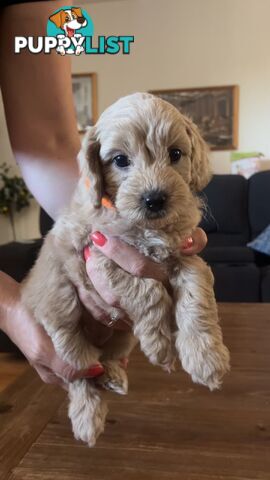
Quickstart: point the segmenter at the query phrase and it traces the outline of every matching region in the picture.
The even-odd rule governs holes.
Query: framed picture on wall
[[[231,86],[211,87],[180,89],[152,91],[150,93],[154,94],[173,104],[178,110],[190,117],[199,128],[204,138],[212,150],[228,150],[237,149],[238,145],[238,119],[239,97],[239,87],[235,85]]]
[[[97,77],[96,73],[89,73],[85,74],[72,74],[72,86],[74,102],[77,118],[78,131],[81,133],[85,132],[86,127],[90,126],[95,124],[97,120]]]

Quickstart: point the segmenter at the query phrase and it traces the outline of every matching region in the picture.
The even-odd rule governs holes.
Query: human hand
[[[104,369],[100,364],[92,366],[86,371],[77,371],[70,365],[62,360],[57,354],[54,349],[53,343],[41,325],[37,324],[36,322],[23,305],[21,299],[20,285],[10,277],[0,271],[0,327],[17,346],[37,372],[41,378],[45,383],[58,384],[66,388],[68,382],[74,381],[79,378],[89,378],[97,376],[103,373]]]
[[[96,247],[128,273],[139,277],[150,278],[160,281],[166,284],[167,280],[167,274],[162,264],[158,264],[149,258],[140,253],[136,248],[125,243],[117,238],[107,238],[99,232],[92,233],[91,238]],[[107,325],[111,326],[112,320],[109,313],[112,307],[118,308],[120,303],[120,299],[116,298],[108,289],[106,278],[99,270],[96,263],[95,252],[86,247],[84,251],[87,273],[94,286],[94,290],[88,291],[84,290],[82,286],[77,289],[81,300],[95,319]],[[191,236],[186,239],[180,247],[181,253],[185,255],[194,255],[200,252],[206,246],[207,240],[205,232],[200,228],[196,228]],[[114,328],[127,328],[131,323],[130,319],[126,316],[125,312],[121,312],[119,320],[113,324]]]

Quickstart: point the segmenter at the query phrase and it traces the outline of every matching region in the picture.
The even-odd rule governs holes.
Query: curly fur
[[[223,376],[229,368],[229,353],[223,343],[213,290],[213,278],[210,268],[198,257],[184,257],[179,250],[179,244],[197,225],[201,217],[200,202],[195,193],[206,185],[211,176],[206,146],[196,126],[170,104],[149,94],[137,93],[121,99],[106,110],[95,126],[87,131],[79,157],[81,175],[69,209],[57,220],[54,227],[47,237],[38,259],[23,287],[23,300],[38,322],[42,324],[50,336],[59,355],[80,370],[100,361],[104,363],[106,373],[97,380],[78,380],[69,386],[70,405],[69,412],[75,436],[92,446],[103,429],[107,410],[100,386],[122,393],[127,393],[127,377],[117,360],[128,355],[134,347],[138,338],[142,350],[152,363],[170,371],[177,353],[184,369],[192,376],[193,381],[207,386],[211,389],[219,388]],[[133,323],[133,334],[115,331],[109,341],[100,349],[89,343],[80,324],[82,306],[77,295],[76,286],[83,284],[88,291],[94,288],[86,274],[82,253],[83,247],[89,243],[89,233],[98,229],[106,235],[119,237],[166,268],[173,295],[169,296],[166,289],[160,282],[150,279],[128,274],[98,251],[99,267],[106,275],[108,286],[121,301],[120,307],[127,312]],[[146,191],[160,189],[168,194],[166,210],[162,216],[149,219],[141,203],[141,197]],[[111,160],[117,154],[126,154],[132,163],[128,168],[117,168]],[[171,165],[168,153],[170,147],[180,148],[183,156],[178,164]],[[100,205],[103,194],[108,195],[115,205],[115,210],[108,210]],[[85,188],[85,178],[91,178],[91,190]]]

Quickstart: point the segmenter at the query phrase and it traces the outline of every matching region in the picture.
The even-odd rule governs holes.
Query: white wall
[[[21,212],[15,215],[15,225],[16,235],[18,239],[30,239],[37,238],[39,235],[38,220],[39,208],[34,199],[31,203],[31,207],[23,209]],[[14,172],[19,173],[11,150],[5,119],[1,93],[0,91],[0,164],[5,162],[13,167]],[[1,214],[0,217],[0,244],[3,244],[13,240],[12,229],[9,220]]]
[[[99,113],[118,97],[134,91],[158,89],[238,84],[240,87],[239,150],[258,150],[270,156],[270,73],[269,34],[270,0],[119,0],[107,2],[100,1],[93,3],[83,3],[82,7],[87,9],[95,24],[95,34],[105,35],[120,34],[135,35],[135,43],[129,56],[90,55],[73,58],[73,72],[98,72],[98,105]],[[18,228],[19,236],[31,238],[37,234],[37,209],[33,208],[23,215],[21,224]],[[229,152],[215,152],[211,155],[215,173],[230,172]],[[3,124],[3,112],[0,104],[0,132],[1,160],[12,162],[12,156]],[[11,238],[8,229],[0,221],[0,243]]]
[[[144,90],[238,84],[240,88],[239,135],[239,150],[258,150],[270,156],[270,73],[269,34],[270,0],[143,0],[123,1],[119,0],[111,3],[85,3],[81,6],[87,10],[95,23],[95,34],[135,34],[135,42],[130,56],[83,56],[73,59],[73,72],[98,72],[98,103],[100,112],[119,96],[135,91]],[[213,152],[212,157],[213,168],[216,173],[230,172],[230,152]]]

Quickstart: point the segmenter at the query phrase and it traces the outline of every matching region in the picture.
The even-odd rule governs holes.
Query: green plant
[[[23,179],[16,175],[12,175],[12,171],[10,167],[5,163],[0,165],[0,214],[8,216],[11,224],[13,236],[14,240],[16,240],[16,234],[14,220],[14,213],[15,211],[19,212],[24,208],[30,205],[30,200],[32,197],[31,193],[28,190]]]

